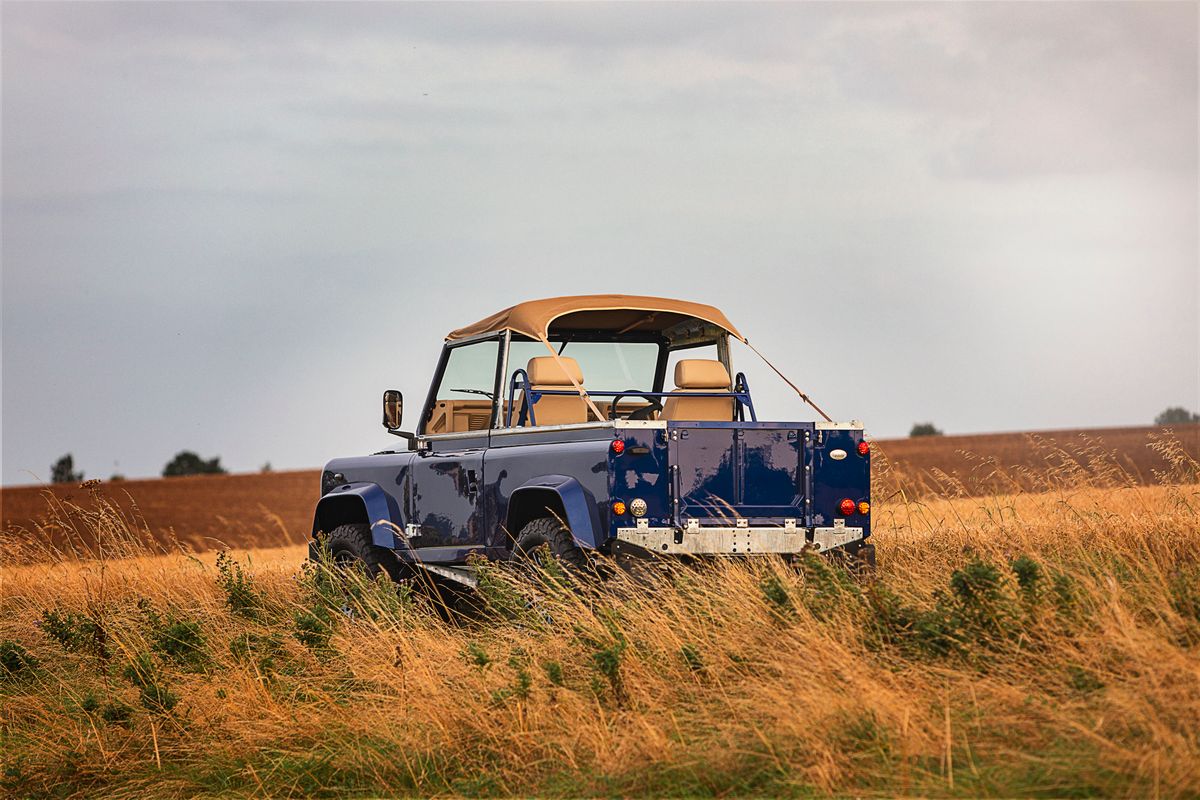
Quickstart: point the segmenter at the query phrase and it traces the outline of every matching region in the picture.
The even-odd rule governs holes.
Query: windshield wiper
[[[488,397],[490,399],[494,400],[495,396],[493,392],[483,390],[464,388],[452,388],[448,391],[476,394]]]

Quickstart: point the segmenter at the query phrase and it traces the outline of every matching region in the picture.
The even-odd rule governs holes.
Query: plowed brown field
[[[60,546],[72,536],[72,522],[96,506],[96,494],[108,498],[140,523],[136,525],[164,543],[176,541],[198,551],[235,547],[270,547],[304,542],[311,529],[313,508],[319,493],[319,471],[292,471],[260,474],[213,475],[113,482],[84,486],[69,484],[10,488],[0,491],[0,507],[5,535],[17,539],[39,538]],[[73,527],[81,532],[90,528],[81,522]]]
[[[876,483],[873,494],[902,490],[911,495],[946,494],[984,495],[1017,491],[1040,491],[1065,486],[1092,485],[1102,487],[1170,482],[1193,482],[1196,476],[1182,473],[1175,460],[1180,452],[1188,454],[1193,460],[1200,460],[1200,425],[1192,424],[1167,429],[1153,426],[928,437],[878,441],[873,476]]]
[[[1144,427],[940,437],[880,441],[875,444],[875,497],[901,490],[911,496],[933,493],[976,494],[1049,489],[1059,485],[1113,486],[1156,482],[1156,470],[1177,481],[1197,480],[1194,475],[1173,475],[1169,455],[1173,447],[1200,461],[1200,425],[1178,426],[1169,437],[1162,428]],[[94,492],[111,499],[130,515],[145,522],[140,527],[162,542],[177,541],[196,551],[228,548],[269,547],[304,542],[310,530],[313,509],[318,493],[318,470],[256,474],[190,477],[105,483],[85,489],[75,485],[20,487],[0,490],[0,515],[6,536],[19,540],[48,539],[59,545],[71,536],[71,521],[95,506]]]

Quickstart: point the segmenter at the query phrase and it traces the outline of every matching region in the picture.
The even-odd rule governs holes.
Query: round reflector
[[[622,501],[617,501],[613,502],[612,506],[612,510],[615,515],[620,516],[625,514],[626,510],[626,504]]]
[[[857,446],[857,451],[860,455],[865,456],[870,452],[870,446],[868,442],[864,440],[859,442]]]
[[[870,504],[866,501],[862,501],[858,503],[857,509],[859,514],[864,515],[869,514],[870,508]]]
[[[611,445],[612,452],[618,455],[622,454],[625,449],[625,444],[623,440],[619,439],[614,439]]]
[[[856,505],[850,498],[844,498],[839,505],[839,508],[843,516],[848,516],[854,513]]]

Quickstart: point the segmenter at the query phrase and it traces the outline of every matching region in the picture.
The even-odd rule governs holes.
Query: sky
[[[1200,302],[1197,206],[1197,3],[687,4],[2,4],[2,322],[0,480],[6,485],[48,480],[51,463],[68,451],[90,478],[155,476],[177,451],[189,448],[236,471],[320,467],[327,459],[395,446],[379,425],[382,389],[402,389],[414,420],[445,333],[527,298],[620,291],[712,302],[834,418],[863,420],[874,437],[903,437],[918,420],[957,433],[1147,424],[1168,405],[1200,410]],[[814,414],[745,352],[733,353],[750,377],[761,418],[812,420]]]

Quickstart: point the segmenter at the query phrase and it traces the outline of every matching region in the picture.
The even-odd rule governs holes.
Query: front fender
[[[319,531],[329,532],[340,525],[354,523],[367,523],[370,527],[374,545],[394,550],[405,547],[405,542],[400,533],[403,529],[403,522],[399,507],[394,498],[375,483],[358,482],[339,485],[318,501],[314,517],[313,536]]]
[[[598,533],[602,530],[598,508],[594,495],[573,477],[561,475],[546,475],[531,479],[515,489],[509,499],[509,509],[518,504],[524,493],[552,491],[556,494],[561,502],[566,522],[570,527],[573,537],[580,546],[595,549],[602,540]]]

